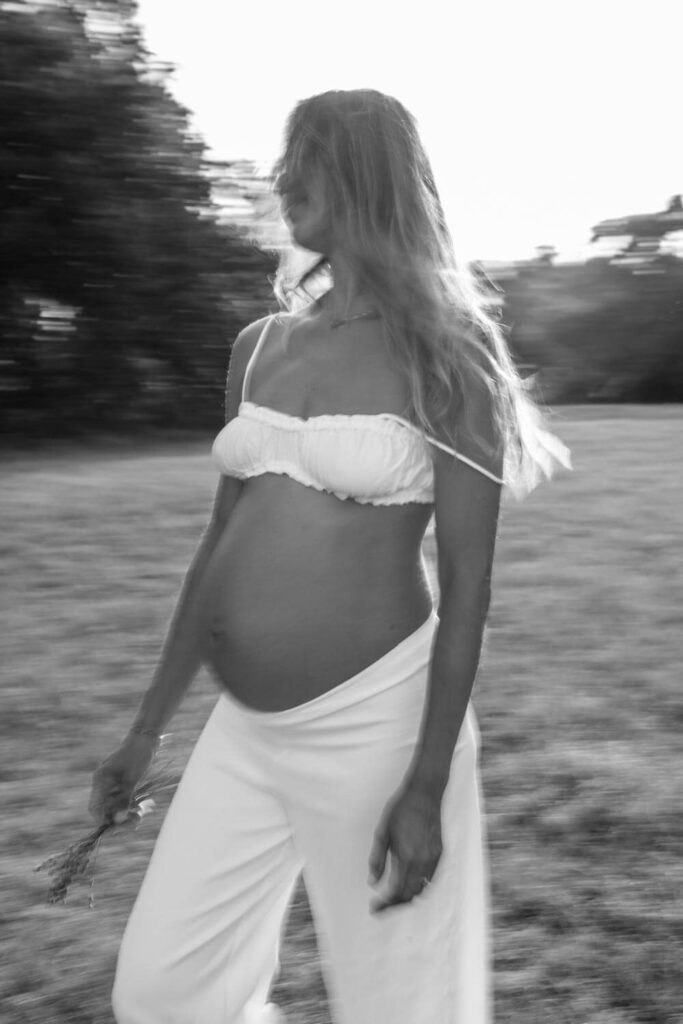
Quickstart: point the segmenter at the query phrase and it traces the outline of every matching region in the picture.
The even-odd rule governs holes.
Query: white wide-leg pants
[[[487,878],[477,770],[478,729],[470,707],[458,739],[442,807],[444,851],[432,884],[411,902],[372,916],[369,907],[374,890],[368,885],[368,863],[374,832],[386,804],[401,783],[418,738],[433,637],[438,620],[434,613],[421,627],[372,665],[324,695],[284,712],[266,713],[250,710],[229,696],[221,696],[198,741],[166,817],[122,942],[113,996],[117,1024],[261,1024],[278,1019],[266,999],[277,964],[281,928],[296,879],[302,869],[314,917],[335,1024],[486,1024],[488,1019]]]

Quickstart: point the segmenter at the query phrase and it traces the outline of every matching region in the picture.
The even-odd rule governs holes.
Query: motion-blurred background
[[[363,19],[358,3],[325,14],[316,5],[286,11],[266,3],[258,13],[209,0],[184,4],[29,0],[1,4],[1,97],[2,277],[0,281],[0,387],[2,427],[22,437],[144,424],[207,428],[220,423],[220,397],[228,347],[238,328],[274,306],[267,280],[274,261],[248,244],[247,237],[273,237],[273,205],[262,162],[276,156],[285,115],[298,97],[328,88],[369,84],[396,92],[423,124],[460,252],[499,287],[502,312],[519,362],[536,371],[547,401],[679,401],[683,394],[683,219],[676,21],[683,21],[679,5],[653,5],[635,15],[623,6],[597,5],[592,15],[545,5],[492,8],[491,16],[429,4],[414,35],[412,18],[381,3]]]
[[[91,770],[124,733],[150,671],[181,578],[206,520],[215,478],[207,457],[211,433],[220,426],[228,347],[241,326],[276,307],[269,283],[276,255],[254,243],[275,238],[274,207],[264,166],[276,156],[285,115],[298,98],[330,88],[375,87],[395,94],[418,115],[461,253],[494,294],[516,359],[554,410],[556,430],[574,451],[574,471],[503,514],[487,653],[477,686],[491,852],[497,1021],[533,1024],[668,1024],[683,1020],[682,938],[683,829],[675,779],[680,773],[681,497],[683,364],[683,152],[680,127],[680,47],[683,13],[679,2],[457,3],[226,3],[221,0],[15,0],[0,3],[0,427],[2,431],[2,761],[0,771],[3,929],[0,935],[0,1019],[11,1024],[111,1024],[108,998],[116,947],[159,822],[110,840],[98,857],[96,910],[76,892],[65,907],[43,906],[44,880],[31,866],[88,831],[87,792]],[[301,887],[290,920],[276,996],[293,1024],[329,1024],[307,901]],[[177,773],[214,697],[211,683],[202,678],[174,723]],[[433,572],[433,537],[424,551]]]

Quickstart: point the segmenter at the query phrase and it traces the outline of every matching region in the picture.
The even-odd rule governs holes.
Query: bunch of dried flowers
[[[120,828],[138,824],[144,816],[154,810],[156,803],[155,798],[163,792],[175,789],[178,778],[169,765],[154,766],[140,781],[133,794],[129,810],[100,825],[62,852],[49,857],[36,866],[35,871],[45,871],[52,879],[47,894],[47,903],[65,903],[70,886],[75,882],[84,881],[90,885],[89,906],[94,907],[94,870],[96,855],[103,836]]]

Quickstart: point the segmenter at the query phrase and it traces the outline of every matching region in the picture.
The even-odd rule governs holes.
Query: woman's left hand
[[[390,873],[387,891],[371,903],[371,912],[379,912],[396,905],[409,902],[431,882],[442,853],[441,810],[441,798],[427,788],[408,783],[389,801],[376,830],[370,860],[370,884],[376,885],[384,874],[387,863],[387,854],[390,854]]]

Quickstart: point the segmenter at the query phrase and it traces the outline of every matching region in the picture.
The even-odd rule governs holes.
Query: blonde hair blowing
[[[458,422],[470,423],[469,399],[479,380],[490,393],[498,444],[494,446],[469,429],[482,450],[491,455],[501,446],[504,451],[504,481],[517,496],[529,492],[543,477],[550,478],[557,462],[569,465],[567,449],[544,428],[541,413],[528,394],[513,363],[500,325],[489,312],[490,301],[467,267],[458,262],[430,165],[412,115],[395,99],[374,90],[330,91],[299,102],[291,114],[286,127],[284,151],[276,166],[276,174],[305,182],[312,172],[322,173],[340,246],[381,313],[391,353],[409,383],[411,414],[427,432],[444,435],[457,448],[456,426],[452,412],[455,403]],[[283,306],[293,310],[312,297],[307,287],[327,268],[325,258],[319,259],[302,275],[292,276],[293,249],[283,249],[274,292]]]

